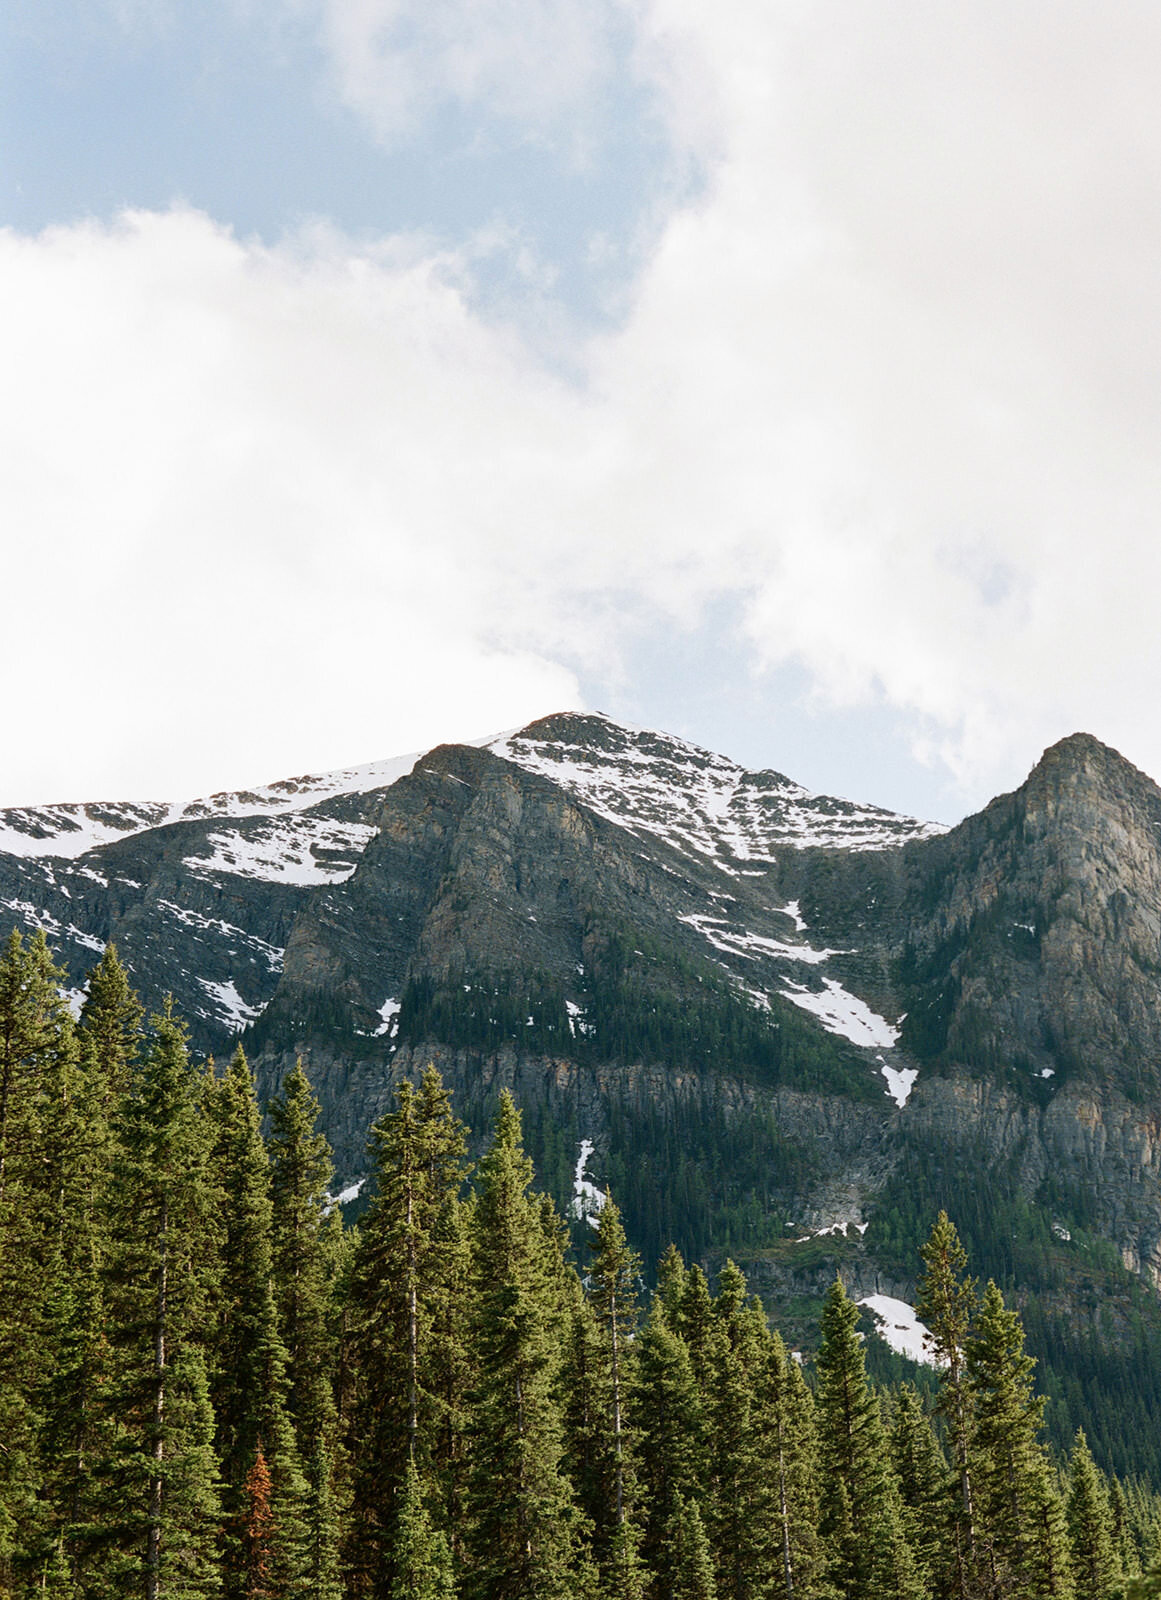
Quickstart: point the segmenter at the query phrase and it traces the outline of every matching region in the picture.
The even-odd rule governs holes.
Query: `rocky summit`
[[[752,772],[680,740],[590,715],[558,714],[493,740],[181,805],[62,805],[0,812],[0,915],[23,932],[42,927],[67,970],[77,1006],[97,953],[113,939],[147,1005],[171,993],[198,1049],[222,1057],[241,1039],[268,1093],[301,1056],[320,1097],[344,1188],[362,1178],[366,1132],[399,1081],[434,1060],[477,1127],[505,1085],[516,1090],[543,1178],[581,1217],[612,1186],[645,1257],[671,1239],[710,1262],[732,1253],[764,1296],[790,1308],[814,1304],[837,1268],[859,1296],[911,1296],[917,1244],[941,1204],[957,1217],[978,1269],[1018,1293],[1065,1427],[1068,1375],[1084,1362],[1114,1385],[1140,1362],[1141,1342],[1161,1337],[1161,789],[1113,750],[1080,733],[1047,750],[1025,783],[953,829],[807,791],[776,771]]]

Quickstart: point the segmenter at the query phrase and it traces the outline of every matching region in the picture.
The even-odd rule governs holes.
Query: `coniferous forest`
[[[923,1252],[917,1310],[931,1331],[938,1363],[930,1384],[871,1387],[855,1305],[835,1282],[809,1360],[789,1351],[733,1263],[708,1278],[671,1248],[645,1278],[611,1199],[580,1250],[523,1152],[520,1111],[504,1096],[478,1162],[435,1070],[407,1084],[372,1130],[370,1202],[355,1228],[328,1199],[331,1165],[308,1078],[298,1065],[264,1108],[240,1049],[224,1070],[193,1061],[171,1008],[146,1021],[111,946],[92,974],[75,1024],[46,942],[13,935],[0,962],[0,1595],[6,1600],[202,1600],[884,1600],[1103,1600],[1161,1594],[1161,1502],[1152,1485],[1105,1474],[1080,1434],[1066,1459],[1050,1454],[1020,1318],[993,1284],[977,1285],[953,1223],[940,1212]]]

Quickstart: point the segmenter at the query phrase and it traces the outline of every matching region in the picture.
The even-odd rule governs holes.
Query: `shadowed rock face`
[[[909,849],[904,942],[913,1016],[903,1038],[921,1055],[974,1070],[1002,1069],[1067,1078],[1114,1086],[1144,1104],[1155,1099],[1161,1079],[1161,1011],[1157,993],[1161,968],[1161,790],[1118,754],[1087,735],[1074,735],[1049,749],[1026,783],[943,837]]]
[[[599,1159],[665,1121],[686,1118],[690,1158],[698,1160],[697,1111],[773,1128],[803,1159],[770,1175],[768,1198],[804,1228],[864,1220],[910,1158],[1001,1166],[1030,1198],[1049,1181],[1084,1195],[1088,1214],[1134,1272],[1161,1282],[1161,790],[1116,753],[1084,734],[1050,748],[1024,785],[951,831],[808,792],[778,773],[753,773],[664,735],[627,730],[600,717],[560,715],[484,747],[440,746],[400,777],[386,767],[180,807],[112,807],[0,814],[0,917],[49,931],[78,991],[104,940],[115,938],[148,1005],[172,991],[200,1050],[226,1054],[241,1037],[269,1093],[298,1053],[308,1059],[344,1180],[362,1173],[364,1134],[400,1079],[437,1060],[464,1107],[480,1112],[505,1083],[562,1129],[594,1139]],[[852,1236],[848,1256],[857,1282],[892,1293],[898,1285]],[[77,850],[84,815],[96,842]]]

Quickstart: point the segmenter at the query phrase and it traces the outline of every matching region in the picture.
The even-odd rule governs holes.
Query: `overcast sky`
[[[19,0],[0,10],[0,650],[6,694],[0,804],[101,797],[180,797],[490,733],[560,707],[602,708],[828,789],[950,821],[1021,779],[1047,743],[1085,727],[1161,777],[1161,12],[1155,4],[916,0]]]

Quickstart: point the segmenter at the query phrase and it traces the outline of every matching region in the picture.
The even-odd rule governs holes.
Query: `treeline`
[[[345,1230],[327,1195],[332,1169],[308,1081],[297,1066],[270,1107],[267,1137],[243,1053],[221,1074],[190,1062],[180,1022],[166,1010],[147,1026],[111,948],[92,975],[78,1026],[60,999],[60,975],[41,936],[25,946],[14,934],[0,963],[0,1594],[7,1600],[204,1600],[883,1600],[1108,1599],[1161,1592],[1161,1581],[1135,1577],[1154,1558],[1160,1507],[1150,1490],[1103,1476],[1080,1437],[1064,1470],[1047,1455],[1020,1322],[993,1284],[978,1295],[953,1226],[942,1215],[928,1241],[919,1303],[942,1367],[933,1409],[909,1386],[877,1394],[867,1382],[857,1309],[836,1282],[822,1312],[820,1349],[807,1369],[790,1353],[731,1263],[710,1283],[669,1249],[648,1307],[615,1203],[605,1204],[580,1273],[570,1263],[569,1232],[552,1201],[535,1191],[516,1106],[502,1097],[490,1144],[473,1172],[466,1134],[435,1071],[399,1088],[397,1104],[371,1131],[372,1197],[358,1229]]]

